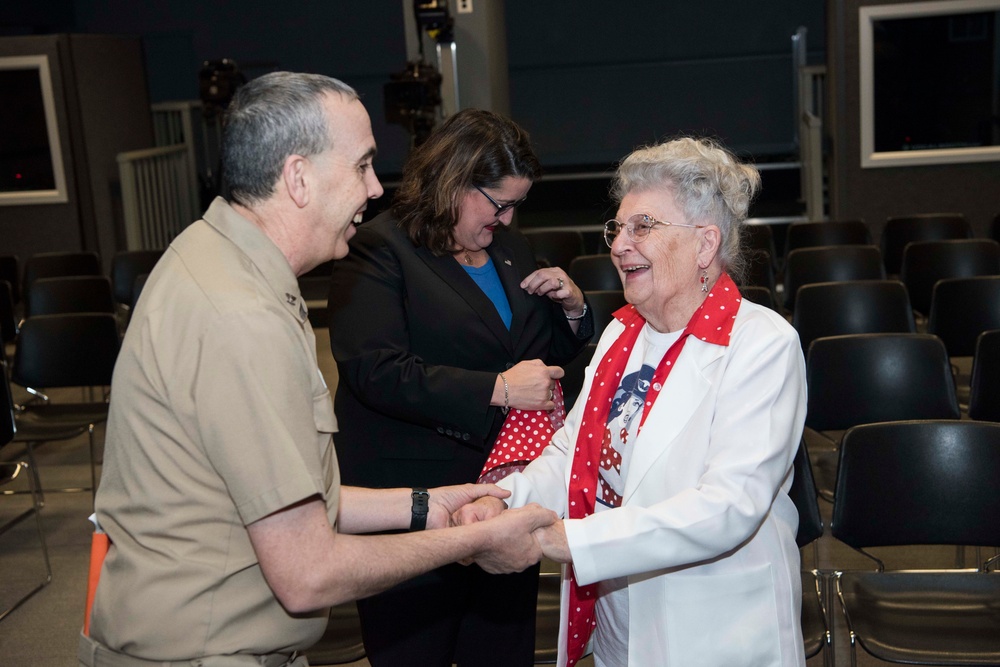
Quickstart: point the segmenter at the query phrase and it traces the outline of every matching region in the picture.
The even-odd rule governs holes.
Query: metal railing
[[[191,169],[187,144],[177,145],[119,153],[117,157],[122,193],[126,246],[128,250],[165,248],[175,236],[200,215],[196,178]]]

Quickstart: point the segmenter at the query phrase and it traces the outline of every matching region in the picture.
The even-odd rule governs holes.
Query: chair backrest
[[[117,252],[112,258],[111,271],[114,301],[118,304],[126,306],[131,306],[133,287],[136,279],[139,275],[150,273],[163,254],[163,250],[134,250]]]
[[[590,362],[597,348],[596,343],[588,343],[575,359],[563,366],[565,374],[561,381],[567,411],[570,410],[579,396],[584,379],[586,367]]]
[[[53,277],[96,275],[103,275],[103,271],[98,253],[90,251],[79,251],[75,252],[50,252],[33,254],[25,263],[22,290],[26,291],[29,286],[35,279]]]
[[[738,287],[742,297],[750,301],[769,308],[780,313],[782,312],[778,305],[773,291],[765,286],[755,285],[746,285]]]
[[[802,285],[811,283],[856,280],[885,279],[885,274],[879,249],[872,245],[838,245],[801,248],[789,252],[784,270],[784,307],[789,310],[794,310],[796,292]]]
[[[793,462],[793,480],[789,492],[789,496],[795,505],[799,516],[799,522],[796,539],[797,545],[801,548],[811,543],[823,535],[823,525],[818,502],[818,494],[806,445],[804,438],[800,443]]]
[[[771,254],[764,250],[749,250],[746,254],[746,261],[745,270],[743,276],[737,276],[738,284],[741,288],[747,286],[760,286],[768,289],[772,294],[776,294],[776,274]]]
[[[984,330],[1000,329],[1000,275],[944,279],[936,283],[932,294],[930,312],[927,324],[927,331],[941,338],[950,356],[973,356],[977,339]]]
[[[16,425],[14,413],[14,406],[7,374],[7,366],[5,361],[0,363],[0,405],[0,448],[12,441],[16,432]]]
[[[880,246],[886,271],[889,275],[897,275],[900,271],[904,247],[909,243],[916,241],[973,238],[973,229],[962,213],[929,213],[916,215],[894,216],[887,218],[880,239]]]
[[[68,277],[40,278],[27,285],[25,303],[25,317],[64,313],[96,312],[101,313],[115,313],[115,307],[110,280],[103,276],[72,276]]]
[[[613,313],[627,304],[623,290],[602,290],[588,291],[586,295],[593,313],[595,330],[597,337],[613,319]]]
[[[147,273],[143,273],[136,276],[132,289],[130,304],[130,309],[134,310],[138,301],[145,284],[149,276]]]
[[[15,340],[17,336],[19,323],[15,313],[15,309],[11,286],[6,280],[0,280],[0,341],[5,344]]]
[[[916,333],[915,323],[905,286],[900,281],[880,280],[861,280],[805,284],[798,289],[792,320],[793,327],[797,330],[803,350],[808,350],[810,343],[817,338],[837,335],[871,333]]]
[[[586,292],[604,290],[623,290],[621,279],[612,261],[610,254],[592,254],[578,256],[571,261],[567,272],[580,289]]]
[[[807,356],[807,384],[809,388],[806,426],[818,431],[843,430],[861,424],[910,419],[959,419],[960,413],[952,372],[944,345],[937,337],[929,334],[884,333],[880,334],[857,334],[818,338],[811,343]]]
[[[10,285],[14,304],[19,303],[21,298],[20,279],[20,267],[18,255],[0,255],[0,280],[6,280]]]
[[[899,277],[907,287],[912,307],[925,315],[929,313],[933,288],[938,279],[1000,274],[1000,243],[991,239],[959,239],[955,240],[925,241],[908,243],[904,250]]]
[[[786,253],[798,248],[832,245],[872,245],[872,237],[869,227],[862,219],[852,220],[795,222],[789,225],[786,232]]]
[[[567,269],[574,258],[585,254],[582,234],[575,230],[554,230],[550,229],[540,230],[522,229],[521,231],[528,240],[533,250],[537,262],[540,267],[558,267]]]
[[[18,340],[18,349],[14,359],[11,377],[18,385],[39,388],[89,386],[106,386],[110,384],[120,344],[116,316],[106,313],[73,313],[75,314],[44,315],[27,318],[22,324]]]
[[[749,224],[741,226],[742,242],[745,254],[752,257],[761,252],[767,253],[768,258],[771,263],[771,272],[776,273],[779,269],[779,256],[772,226],[768,224]]]
[[[937,420],[933,421],[908,421],[861,425],[849,430],[842,440],[831,530],[834,537],[855,548],[884,546],[946,544],[993,546],[1000,544],[1000,494],[996,493],[997,472],[1000,468],[1000,424],[970,421]]]
[[[970,384],[970,399],[968,409],[970,419],[996,422],[1000,422],[1000,329],[985,331],[979,335],[976,345]]]

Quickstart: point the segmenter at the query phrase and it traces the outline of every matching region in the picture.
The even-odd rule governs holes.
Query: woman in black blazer
[[[513,122],[485,110],[464,110],[451,117],[410,156],[391,210],[358,228],[348,257],[334,264],[329,302],[331,343],[340,376],[334,404],[340,428],[334,439],[344,484],[373,487],[425,487],[477,481],[509,409],[553,410],[554,383],[594,333],[584,294],[560,267],[538,269],[526,238],[508,230],[513,208],[522,202],[541,170],[526,133]],[[367,655],[373,667],[404,665],[532,666],[538,567],[513,575],[488,575],[477,567],[452,564],[358,603]]]

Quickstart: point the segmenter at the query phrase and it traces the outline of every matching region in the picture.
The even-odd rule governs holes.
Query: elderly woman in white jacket
[[[800,625],[800,561],[796,545],[797,513],[789,496],[792,462],[803,428],[806,404],[804,363],[796,333],[778,313],[742,299],[732,277],[741,270],[740,235],[760,174],[711,141],[682,138],[635,151],[621,163],[614,184],[618,215],[606,223],[605,235],[628,302],[604,332],[587,372],[582,393],[564,425],[537,460],[499,483],[513,493],[505,505],[518,506],[535,501],[558,512],[564,519],[536,534],[547,556],[568,565],[564,567],[559,665],[572,665],[590,649],[598,667],[804,665]],[[503,510],[503,500],[486,498],[455,513],[456,522],[480,520]],[[620,405],[644,389],[641,411],[622,422]]]

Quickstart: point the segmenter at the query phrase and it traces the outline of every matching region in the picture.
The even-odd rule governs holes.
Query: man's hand
[[[427,523],[427,529],[450,527],[452,514],[467,505],[481,498],[491,499],[503,505],[503,498],[509,497],[510,492],[494,485],[488,484],[465,484],[440,487],[429,490],[429,505]]]
[[[452,525],[464,525],[486,520],[497,516],[502,512],[507,509],[507,504],[503,501],[501,496],[494,496],[488,495],[480,498],[474,502],[466,504],[456,510],[451,516],[451,521]]]
[[[509,510],[480,525],[489,526],[491,538],[483,550],[475,555],[474,560],[482,569],[489,573],[495,574],[519,572],[540,561],[543,554],[534,533],[537,529],[552,525],[558,518],[555,513],[536,504],[531,504],[521,508]]]

